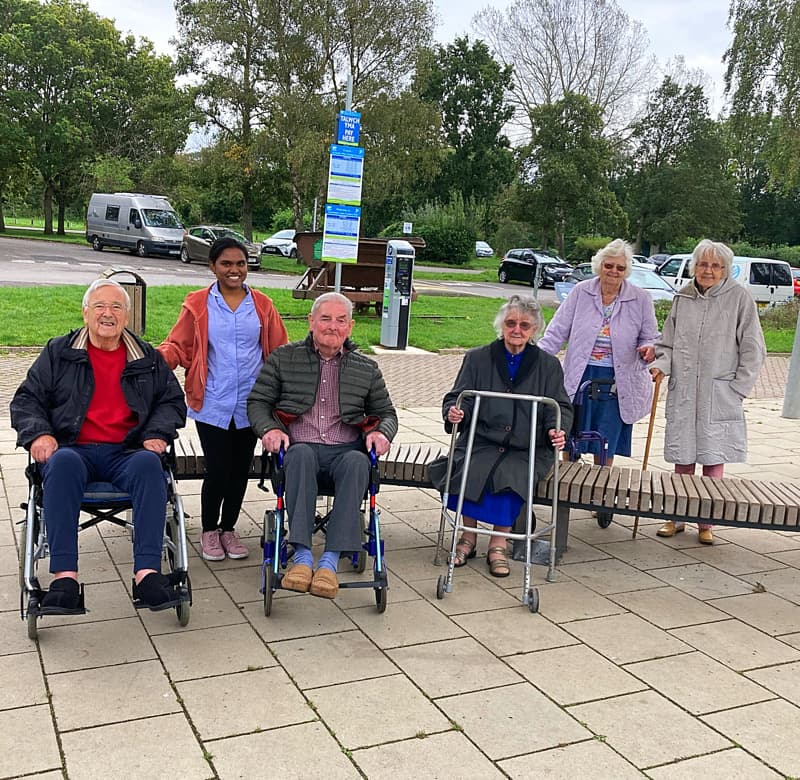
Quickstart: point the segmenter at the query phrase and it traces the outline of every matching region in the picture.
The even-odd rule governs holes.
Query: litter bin
[[[146,321],[146,281],[131,269],[118,267],[104,270],[101,274],[101,278],[109,278],[122,274],[132,277],[133,281],[114,279],[129,295],[131,302],[131,307],[128,328],[138,335],[144,336]]]

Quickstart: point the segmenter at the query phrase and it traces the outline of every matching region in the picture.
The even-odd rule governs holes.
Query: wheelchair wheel
[[[266,568],[265,573],[264,592],[263,596],[264,614],[266,617],[270,617],[272,607],[273,593],[274,574],[271,566]]]
[[[537,613],[539,608],[539,596],[537,588],[532,588],[528,590],[528,607],[531,613]]]
[[[21,526],[21,532],[19,546],[19,559],[18,564],[19,582],[19,586],[23,591],[25,587],[25,568],[27,533],[27,522],[23,522]]]
[[[38,637],[38,633],[37,616],[32,614],[28,613],[26,618],[27,628],[27,634],[28,638],[35,641]]]
[[[386,609],[387,603],[387,588],[374,588],[375,594],[377,612],[380,614],[384,613]]]
[[[190,620],[191,606],[191,583],[188,574],[186,576],[186,581],[185,585],[189,596],[189,600],[183,602],[175,607],[179,625],[183,627],[187,626]]]
[[[613,513],[609,512],[598,512],[597,517],[597,523],[600,528],[605,529],[609,527],[613,519]]]

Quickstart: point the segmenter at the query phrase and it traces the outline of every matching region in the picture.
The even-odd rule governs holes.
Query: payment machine
[[[390,240],[387,244],[382,311],[381,338],[381,345],[385,347],[404,350],[408,344],[408,332],[415,251],[413,246],[406,240]]]

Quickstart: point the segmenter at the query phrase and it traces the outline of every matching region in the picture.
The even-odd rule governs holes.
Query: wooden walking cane
[[[650,449],[659,394],[660,387],[664,374],[660,372],[654,381],[654,390],[649,421],[645,450],[642,465],[642,471],[646,471],[648,465]],[[639,516],[636,514],[633,527],[632,537],[635,538],[637,534],[639,521]]]

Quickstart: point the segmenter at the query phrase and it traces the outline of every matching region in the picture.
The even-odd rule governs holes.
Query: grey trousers
[[[360,439],[351,444],[335,445],[296,443],[289,446],[284,460],[285,478],[285,498],[289,521],[289,543],[311,547],[319,482],[333,482],[335,493],[333,507],[326,529],[326,550],[337,552],[355,552],[361,549],[362,535],[360,506],[368,486],[369,478],[369,460]]]

